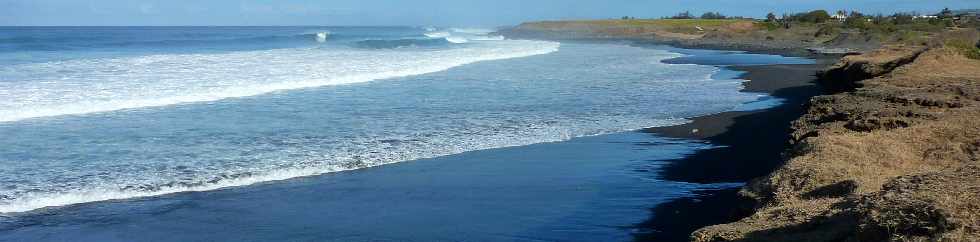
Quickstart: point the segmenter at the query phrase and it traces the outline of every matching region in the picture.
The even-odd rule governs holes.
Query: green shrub
[[[944,19],[943,21],[943,25],[946,27],[955,27],[955,22],[951,19]]]
[[[724,15],[719,12],[707,12],[703,14],[702,13],[701,19],[727,19],[728,17]]]
[[[877,31],[885,33],[893,33],[897,31],[898,29],[896,25],[892,23],[888,22],[884,22],[875,26]]]
[[[844,25],[848,28],[861,29],[866,29],[870,28],[873,23],[868,23],[867,18],[866,18],[862,16],[851,16],[853,17],[848,17],[845,21]]]
[[[830,16],[828,12],[824,10],[817,10],[809,12],[803,13],[798,13],[784,17],[784,19],[795,22],[818,23],[824,23],[830,20]]]
[[[900,30],[895,33],[891,36],[894,36],[896,41],[907,44],[916,45],[920,45],[928,43],[929,36],[928,32],[918,31],[904,30]]]
[[[814,35],[815,37],[826,36],[833,36],[839,34],[839,29],[835,26],[831,25],[827,24],[829,25],[824,25],[819,28]]]
[[[830,16],[828,12],[824,10],[816,10],[810,12],[806,15],[806,19],[811,21],[806,21],[808,22],[819,23],[823,23],[829,21],[831,16]]]
[[[932,32],[937,32],[942,31],[945,27],[942,21],[935,22],[925,21],[915,21],[915,22],[908,24],[903,25],[899,25],[899,28],[909,30],[915,31]]]
[[[773,21],[771,22],[758,22],[756,23],[757,27],[766,29],[768,31],[773,31],[779,29],[781,26],[781,24],[777,22]]]
[[[976,59],[980,60],[980,50],[977,43],[972,43],[968,41],[960,39],[954,39],[946,41],[946,46],[956,50],[965,56],[972,59]]]

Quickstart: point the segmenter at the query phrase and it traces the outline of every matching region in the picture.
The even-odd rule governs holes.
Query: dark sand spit
[[[722,147],[702,150],[694,154],[667,164],[660,174],[666,180],[699,183],[746,182],[753,178],[766,175],[778,167],[790,133],[790,123],[804,112],[804,105],[809,98],[821,93],[815,82],[817,71],[823,69],[827,64],[806,65],[769,65],[732,67],[736,70],[746,71],[742,78],[749,80],[745,85],[744,92],[762,92],[784,100],[782,105],[764,110],[727,112],[694,118],[691,123],[677,126],[652,128],[645,131],[668,137],[704,140]],[[637,235],[637,241],[686,241],[691,232],[708,225],[730,222],[746,214],[751,205],[740,201],[736,189],[700,191],[695,197],[678,199],[653,208],[654,217],[639,226],[655,232]]]

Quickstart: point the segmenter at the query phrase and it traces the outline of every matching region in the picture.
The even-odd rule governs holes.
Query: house
[[[847,20],[848,16],[845,14],[839,13],[832,16],[831,17],[832,20],[837,22],[839,23],[843,23]]]
[[[921,19],[927,19],[925,20],[932,19],[938,19],[939,17],[935,15],[920,15],[918,16],[912,16],[912,18],[916,20]]]

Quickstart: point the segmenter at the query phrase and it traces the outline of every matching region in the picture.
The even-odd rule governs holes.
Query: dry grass
[[[980,33],[975,29],[958,29],[956,30],[946,32],[937,37],[937,41],[944,45],[948,49],[953,50],[965,57],[976,60],[980,60],[980,37]]]
[[[693,35],[699,35],[709,31],[727,30],[728,31],[746,31],[755,30],[752,20],[726,20],[690,19],[634,19],[632,20],[582,20],[560,21],[546,21],[526,23],[521,26],[523,28],[556,31],[581,31],[610,34],[622,37],[631,37],[650,35],[660,35],[666,37],[672,37],[689,38]],[[669,36],[669,34],[675,34],[675,36]]]
[[[899,59],[908,57],[910,53],[923,49],[926,47],[903,45],[887,45],[873,51],[860,55],[843,56],[845,62],[875,62],[880,63],[891,62]]]
[[[710,19],[633,19],[629,20],[581,20],[559,21],[549,21],[533,22],[528,24],[551,28],[569,25],[584,25],[608,27],[618,27],[622,26],[631,27],[661,27],[665,28],[674,27],[689,27],[694,28],[695,26],[708,27],[721,27],[739,23],[750,23],[754,22],[750,20]]]
[[[812,104],[811,111],[794,126],[799,133],[805,133],[795,156],[773,174],[748,186],[743,193],[760,200],[761,205],[753,216],[734,223],[701,229],[692,236],[698,241],[800,241],[829,241],[848,240],[871,241],[930,241],[939,240],[980,242],[980,167],[980,99],[980,60],[968,59],[952,48],[940,47],[921,54],[911,63],[899,67],[887,75],[865,81],[864,87],[853,92],[823,97]],[[892,47],[885,50],[844,59],[848,61],[886,62],[907,54],[908,48]],[[892,126],[879,124],[902,124]]]

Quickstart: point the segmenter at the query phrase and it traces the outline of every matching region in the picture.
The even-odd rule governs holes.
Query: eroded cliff
[[[811,101],[807,113],[793,124],[792,148],[785,153],[785,165],[769,176],[752,181],[739,193],[756,201],[755,214],[736,222],[704,228],[691,235],[695,241],[980,241],[980,131],[980,60],[967,58],[961,50],[935,45],[931,46],[892,46],[858,56],[849,56],[822,74],[823,84],[838,94],[814,97]],[[969,30],[967,37],[976,44],[977,33]]]

